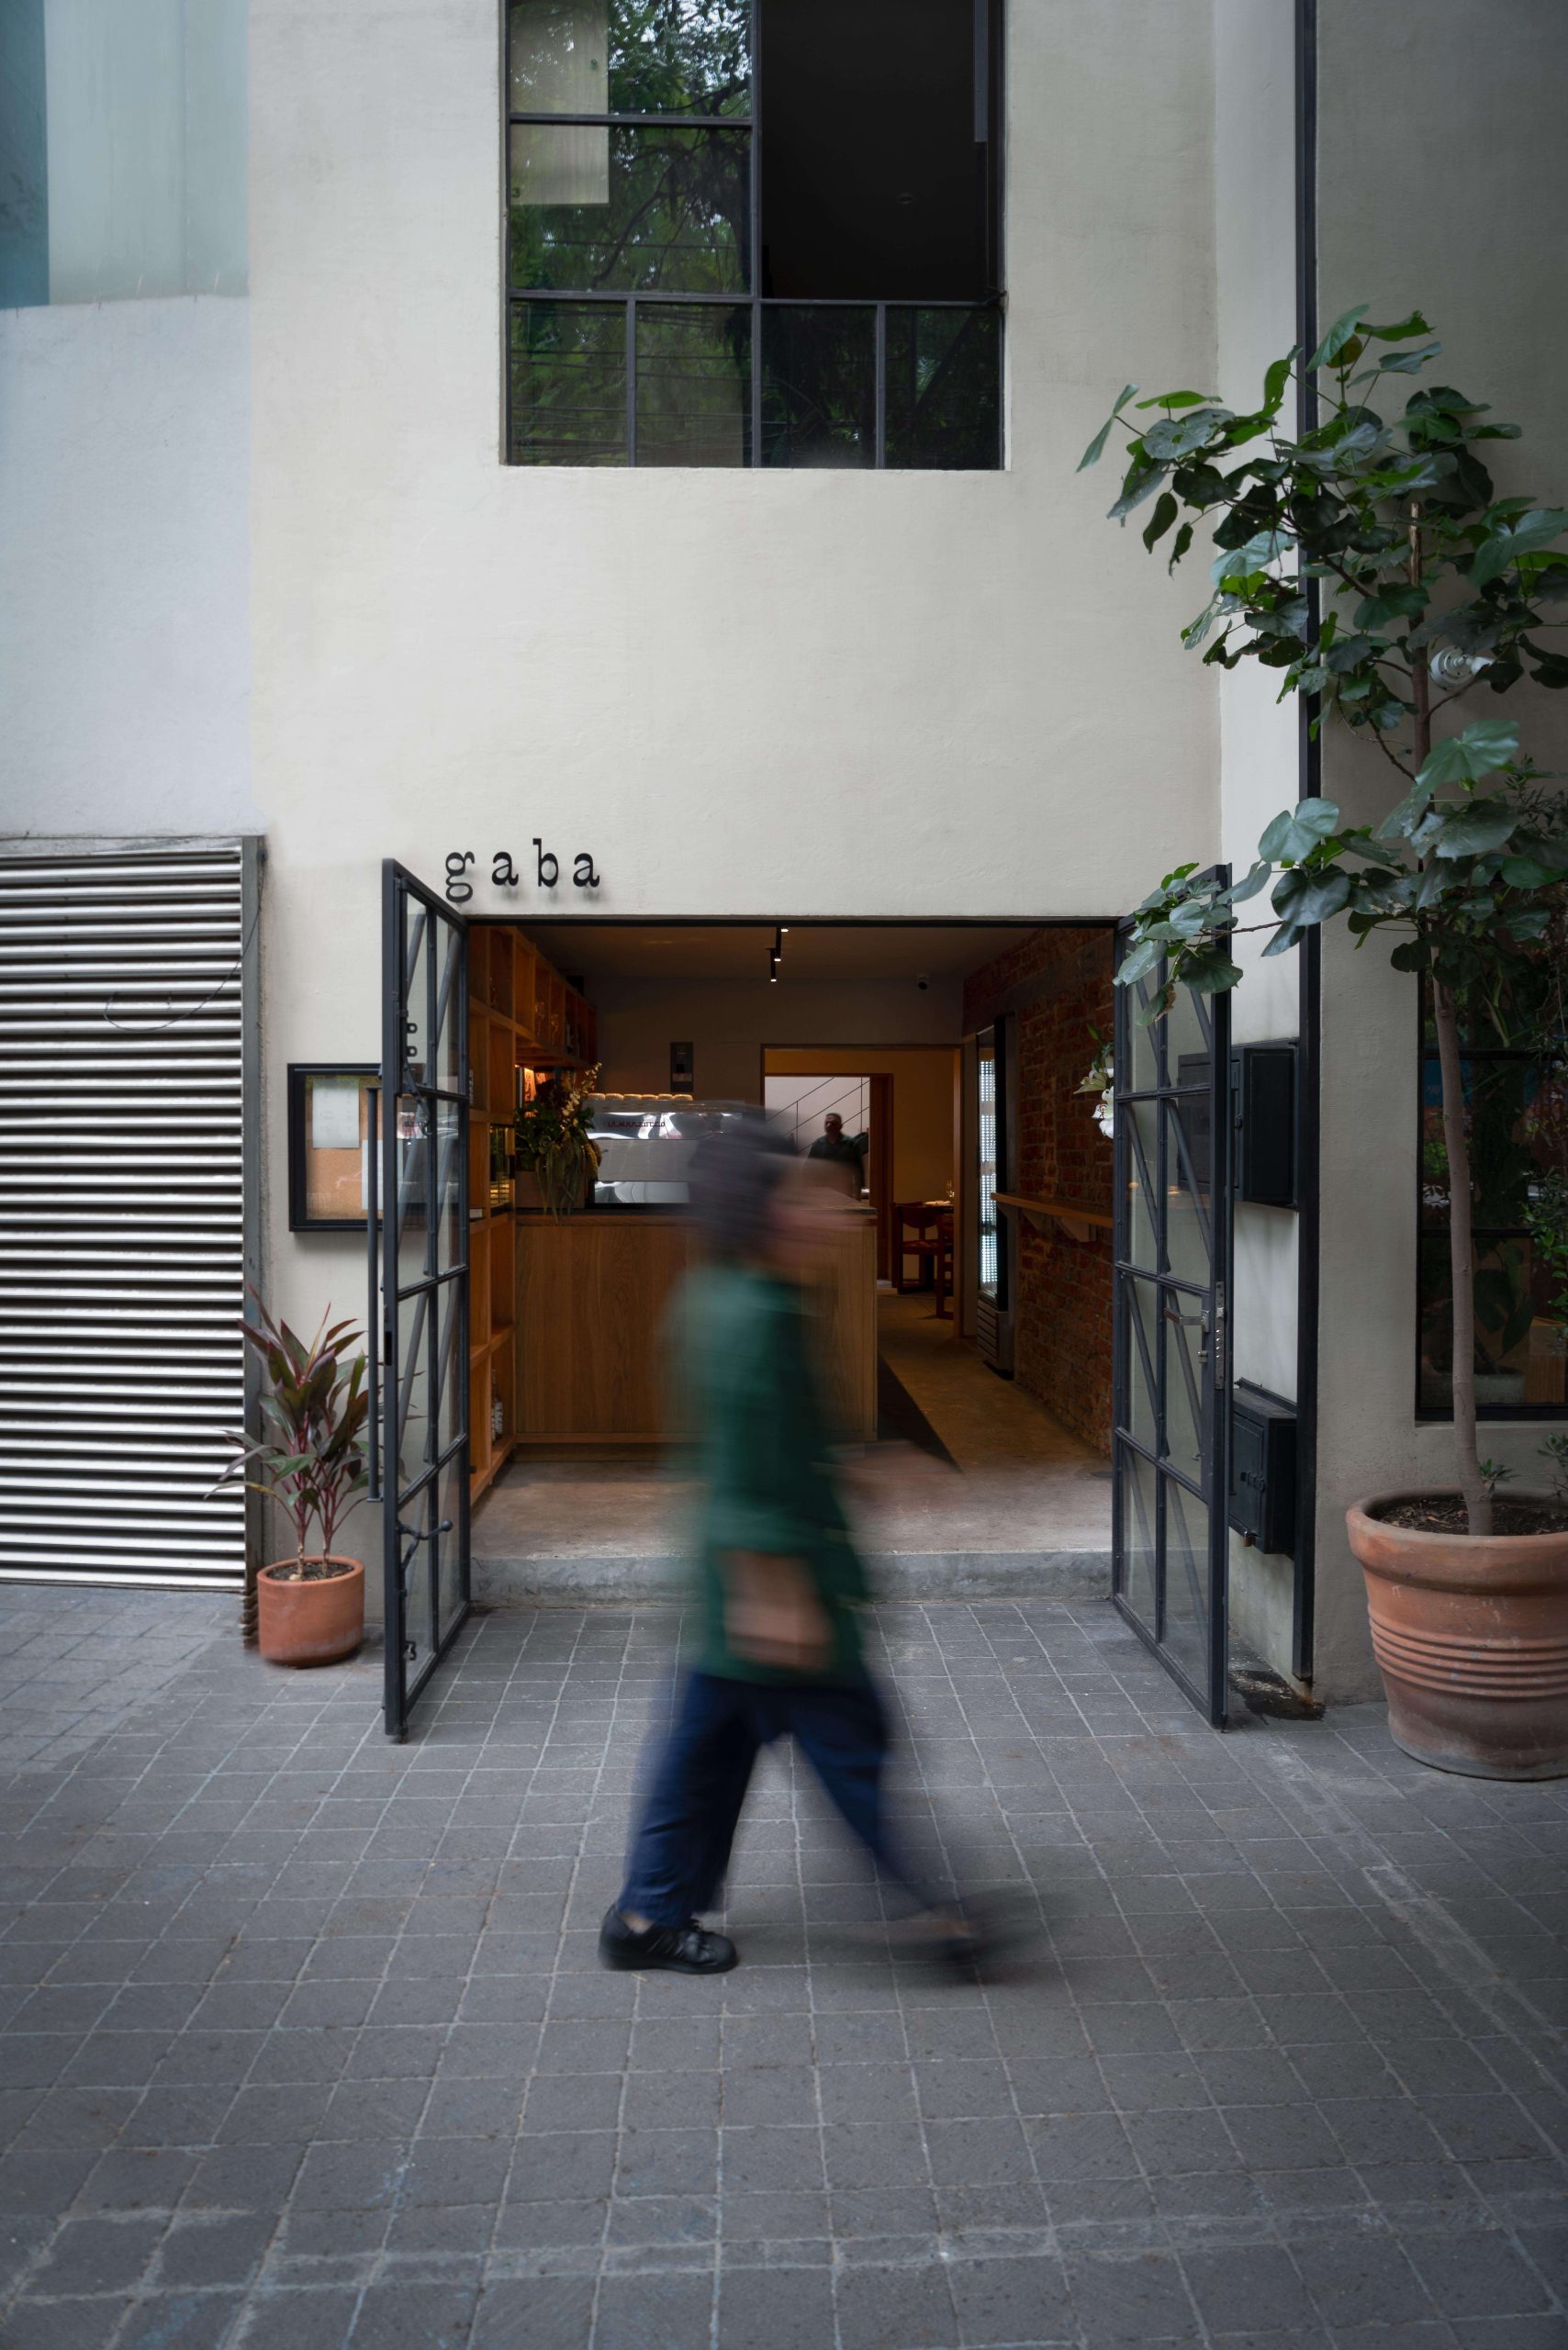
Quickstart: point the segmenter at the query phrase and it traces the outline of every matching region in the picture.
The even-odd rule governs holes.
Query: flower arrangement
[[[1114,1066],[1112,1042],[1091,1022],[1088,1031],[1096,1047],[1095,1056],[1087,1072],[1076,1089],[1077,1092],[1097,1096],[1093,1116],[1095,1125],[1108,1139],[1114,1136]]]
[[[558,1223],[581,1206],[598,1169],[600,1153],[590,1134],[588,1103],[596,1090],[601,1065],[576,1073],[559,1072],[542,1082],[534,1099],[519,1110],[516,1120],[517,1156],[520,1166],[534,1173],[545,1205]]]

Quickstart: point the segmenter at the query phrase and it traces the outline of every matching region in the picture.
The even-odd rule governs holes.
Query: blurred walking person
[[[704,1143],[692,1166],[692,1198],[707,1242],[707,1259],[689,1278],[680,1310],[701,1494],[695,1550],[696,1602],[701,1625],[698,1662],[678,1685],[672,1719],[641,1795],[622,1893],[600,1928],[599,1956],[609,1967],[700,1974],[726,1972],[740,1957],[733,1940],[699,1923],[718,1903],[747,1787],[760,1749],[790,1735],[846,1824],[905,1909],[901,1934],[935,1957],[965,1966],[978,1955],[977,1936],[958,1908],[935,1899],[891,1836],[883,1797],[890,1730],[862,1651],[858,1610],[869,1595],[832,1472],[830,1432],[812,1363],[801,1277],[828,1221],[849,1212],[842,1195],[760,1124]]]

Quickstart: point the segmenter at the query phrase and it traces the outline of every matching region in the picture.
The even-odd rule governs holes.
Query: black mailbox
[[[1294,1041],[1244,1045],[1232,1050],[1232,1077],[1237,1121],[1237,1198],[1258,1204],[1294,1208],[1298,1204],[1297,1161],[1298,1055]]]
[[[1263,1550],[1294,1556],[1295,1545],[1297,1426],[1295,1406],[1248,1382],[1238,1382],[1234,1391],[1231,1487],[1229,1524],[1249,1543]]]

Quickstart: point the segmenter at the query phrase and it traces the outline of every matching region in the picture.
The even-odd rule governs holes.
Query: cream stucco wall
[[[247,496],[250,356],[248,303],[213,296],[0,310],[0,834],[215,833],[255,828],[261,821],[250,787]]]
[[[1104,524],[1114,475],[1072,470],[1128,373],[1243,395],[1291,335],[1289,0],[1014,0],[1009,14],[1008,470],[992,476],[508,470],[501,447],[499,8],[492,0],[251,0],[252,299],[13,314],[2,319],[0,678],[8,726],[0,829],[128,833],[264,825],[270,851],[264,940],[272,1282],[291,1316],[364,1299],[359,1245],[282,1229],[285,1064],[378,1053],[378,860],[390,853],[437,881],[450,850],[477,853],[476,912],[1109,916],[1184,856],[1244,858],[1261,820],[1294,793],[1294,730],[1261,679],[1204,671],[1177,641],[1202,589]],[[1449,347],[1443,368],[1527,427],[1499,476],[1565,497],[1559,389],[1568,305],[1568,195],[1550,171],[1568,96],[1568,15],[1557,0],[1322,0],[1321,303],[1427,304]],[[1327,958],[1319,1680],[1344,1692],[1371,1684],[1361,1595],[1338,1528],[1355,1491],[1442,1471],[1446,1432],[1415,1427],[1413,1403],[1415,1069],[1408,987],[1333,941]],[[1240,1372],[1291,1392],[1294,1227],[1254,1215],[1238,1225],[1235,1340]],[[536,834],[560,855],[590,849],[604,880],[595,900],[488,888],[489,853],[526,855]],[[1234,1006],[1239,1035],[1294,1031],[1294,968],[1251,973]],[[1278,1634],[1281,1585],[1247,1561],[1249,1638]],[[1351,748],[1330,742],[1326,788],[1380,800]],[[1495,1449],[1525,1459],[1534,1438],[1500,1430]]]
[[[499,465],[499,199],[496,17],[492,0],[312,8],[258,0],[253,11],[255,749],[281,867],[320,874],[383,850],[429,870],[449,845],[589,842],[600,856],[603,911],[772,909],[784,892],[812,910],[1104,912],[1117,904],[1128,858],[1182,845],[1212,794],[1210,697],[1157,623],[1182,600],[1152,567],[1130,583],[1086,532],[1105,502],[1109,476],[1071,473],[1135,335],[1181,370],[1210,355],[1206,50],[1160,0],[1015,9],[1010,64],[1011,470],[947,476],[509,469]],[[1118,692],[1125,639],[1149,623],[1152,674],[1134,701]]]
[[[1022,0],[1010,17],[1009,470],[992,475],[510,470],[500,465],[498,19],[494,0],[253,0],[252,28],[253,762],[272,855],[268,944],[272,1154],[281,1164],[283,1064],[377,1048],[376,861],[386,853],[437,878],[448,850],[591,849],[604,912],[1110,914],[1126,901],[1128,876],[1216,842],[1215,716],[1210,687],[1175,641],[1191,594],[1105,526],[1110,471],[1075,476],[1075,462],[1138,349],[1181,377],[1212,364],[1211,101],[1206,9],[1153,0]],[[358,1294],[354,1251],[290,1249],[278,1236],[277,1276],[285,1304],[306,1313],[327,1284]],[[479,888],[472,911],[537,913],[550,901]]]
[[[1568,106],[1568,16],[1557,0],[1425,0],[1421,8],[1367,8],[1356,0],[1320,0],[1319,286],[1324,320],[1361,298],[1395,318],[1419,303],[1444,343],[1440,375],[1524,428],[1521,442],[1492,444],[1486,453],[1501,495],[1530,489],[1551,503],[1568,503],[1568,442],[1561,391],[1568,352],[1568,184],[1544,162],[1560,151]],[[1318,1572],[1319,1672],[1331,1688],[1375,1687],[1360,1578],[1344,1542],[1343,1508],[1361,1493],[1451,1481],[1450,1429],[1415,1421],[1417,1115],[1416,992],[1373,946],[1355,956],[1348,937],[1325,939]],[[1395,778],[1378,756],[1338,732],[1324,735],[1324,789],[1361,820],[1386,810]],[[1568,716],[1562,699],[1524,684],[1506,701],[1542,767],[1568,767]],[[1484,1449],[1529,1475],[1542,1428],[1495,1423],[1484,1427]],[[1461,714],[1493,715],[1499,706],[1484,691]]]

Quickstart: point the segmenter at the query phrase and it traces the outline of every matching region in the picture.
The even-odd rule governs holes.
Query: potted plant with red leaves
[[[1142,538],[1151,550],[1172,526],[1171,569],[1205,528],[1215,548],[1207,605],[1182,634],[1207,663],[1257,662],[1316,701],[1313,730],[1330,717],[1373,743],[1399,775],[1398,800],[1376,827],[1347,824],[1334,801],[1311,797],[1272,820],[1246,877],[1229,886],[1191,863],[1168,875],[1141,905],[1118,981],[1157,980],[1144,1020],[1167,1009],[1178,986],[1220,992],[1243,977],[1230,952],[1240,909],[1271,884],[1269,956],[1288,952],[1313,928],[1341,918],[1360,942],[1391,932],[1393,966],[1420,977],[1440,1066],[1442,1136],[1429,1146],[1449,1223],[1451,1304],[1437,1343],[1450,1352],[1456,1491],[1372,1495],[1348,1511],[1349,1540],[1366,1574],[1373,1640],[1398,1743],[1435,1766],[1503,1779],[1568,1775],[1568,1509],[1561,1492],[1498,1495],[1496,1469],[1477,1458],[1476,1373],[1495,1371],[1498,1269],[1475,1266],[1476,1138],[1484,1111],[1466,1055],[1486,1037],[1513,1047],[1523,1035],[1556,1089],[1568,1070],[1563,968],[1568,904],[1568,796],[1521,753],[1518,726],[1500,716],[1457,727],[1446,713],[1477,688],[1502,695],[1526,674],[1543,688],[1568,688],[1568,655],[1541,642],[1568,599],[1567,510],[1495,493],[1480,446],[1519,434],[1453,387],[1423,381],[1401,404],[1389,400],[1440,351],[1420,312],[1380,328],[1360,305],[1338,319],[1309,358],[1294,350],[1268,368],[1261,405],[1242,414],[1187,389],[1157,396],[1124,415],[1137,388],[1128,385],[1081,464],[1095,463],[1118,420],[1132,433],[1115,520],[1152,501]],[[1305,377],[1319,420],[1297,438],[1280,429],[1287,386]],[[1533,1211],[1549,1209],[1550,1156],[1523,1173]],[[1526,1327],[1551,1302],[1510,1294],[1501,1304]]]
[[[364,1635],[364,1563],[336,1552],[340,1526],[364,1495],[368,1481],[364,1445],[369,1405],[366,1357],[360,1332],[347,1320],[330,1326],[326,1316],[313,1339],[306,1343],[281,1320],[274,1323],[258,1301],[257,1317],[240,1326],[266,1371],[261,1406],[265,1427],[260,1439],[228,1431],[239,1450],[216,1490],[239,1482],[276,1500],[293,1521],[297,1547],[292,1556],[264,1566],[257,1576],[258,1644],[263,1656],[284,1664],[308,1665],[336,1662],[355,1652]]]

